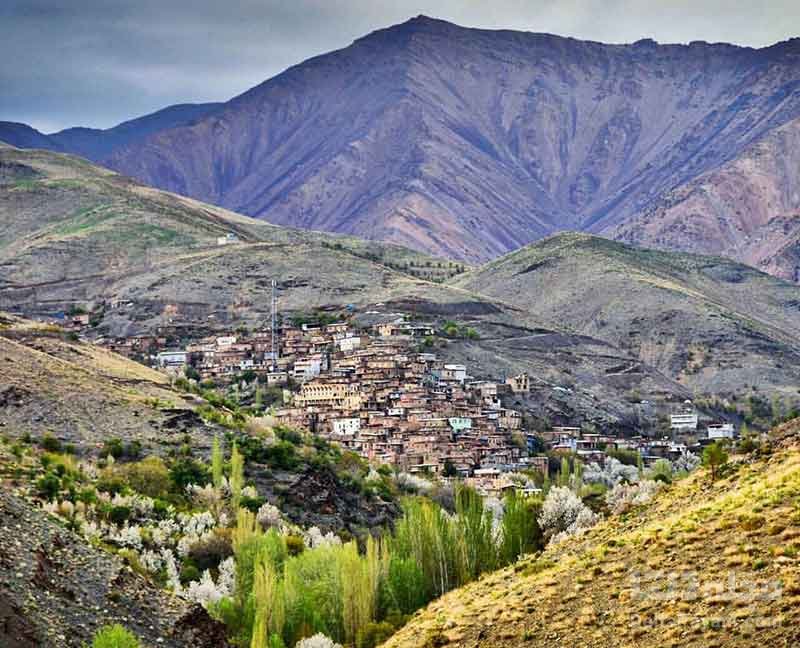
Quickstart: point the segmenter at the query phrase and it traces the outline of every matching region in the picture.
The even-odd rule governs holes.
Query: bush
[[[126,487],[125,481],[119,476],[114,474],[108,470],[106,470],[97,483],[96,488],[98,492],[105,492],[113,496],[114,495],[122,493]]]
[[[239,503],[240,507],[247,509],[256,514],[260,508],[267,500],[263,497],[253,497],[241,496]]]
[[[110,626],[106,626],[97,631],[92,641],[91,648],[140,648],[140,643],[134,634],[118,624]]]
[[[50,501],[54,499],[60,490],[61,484],[60,478],[55,473],[48,473],[37,480],[36,485],[39,496]]]
[[[117,525],[123,525],[130,517],[132,511],[130,507],[124,506],[112,506],[108,512],[108,517],[109,521]]]
[[[367,624],[357,635],[356,644],[356,648],[373,648],[385,642],[394,632],[394,627],[389,623],[385,621],[380,623],[372,622]]]
[[[187,561],[182,566],[180,573],[180,581],[184,586],[193,581],[200,581],[201,577],[201,573],[197,566]]]
[[[182,494],[185,492],[187,486],[191,484],[204,485],[210,481],[208,468],[191,458],[182,458],[175,461],[172,465],[169,472],[171,482],[174,490]]]
[[[62,445],[60,441],[49,432],[44,434],[41,440],[40,444],[43,450],[48,452],[59,453],[62,449]]]
[[[217,529],[213,534],[200,540],[192,545],[189,549],[188,556],[197,568],[201,571],[212,569],[216,569],[222,561],[233,555],[233,550],[231,539],[221,529]]]
[[[285,540],[287,551],[290,556],[296,556],[302,553],[305,549],[305,544],[302,537],[295,535],[286,535]]]
[[[169,471],[161,458],[152,456],[140,461],[124,465],[119,470],[120,475],[131,488],[140,493],[153,498],[162,498],[169,492],[171,482]]]

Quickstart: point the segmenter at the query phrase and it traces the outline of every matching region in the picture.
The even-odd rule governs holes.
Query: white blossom
[[[602,467],[598,464],[593,462],[584,468],[582,478],[584,483],[599,483],[611,488],[623,481],[634,483],[639,480],[639,472],[637,467],[624,464],[615,458],[609,456]]]
[[[207,510],[201,513],[189,514],[180,514],[178,519],[184,533],[199,536],[211,529],[216,525],[216,521],[212,513]]]
[[[546,537],[550,538],[562,534],[571,535],[594,525],[598,517],[584,504],[580,498],[567,487],[555,487],[550,489],[544,501],[538,521]]]
[[[272,528],[279,528],[282,523],[281,511],[276,507],[268,503],[264,503],[259,509],[256,515],[256,518],[258,522],[264,530]]]
[[[219,573],[218,578],[218,588],[223,591],[224,591],[226,596],[232,596],[236,590],[235,577],[236,579],[236,565],[234,557],[232,555],[221,562],[218,569]]]
[[[152,573],[157,573],[165,563],[161,553],[150,550],[145,550],[140,554],[139,559],[143,567],[148,571]]]
[[[341,545],[341,539],[336,535],[331,532],[323,535],[318,527],[314,526],[303,533],[303,540],[307,548],[314,548],[326,546],[334,546]]]
[[[183,590],[180,580],[179,572],[176,559],[172,551],[168,549],[164,549],[161,553],[167,578],[167,586],[178,596],[182,595]]]
[[[619,514],[629,510],[632,506],[642,505],[650,502],[663,485],[661,482],[650,480],[645,480],[635,484],[628,484],[620,483],[607,493],[606,492],[605,500],[612,512]]]
[[[297,642],[294,648],[342,648],[342,645],[336,643],[331,639],[321,633],[319,633],[309,637],[305,638]]]
[[[225,595],[217,586],[208,570],[203,572],[200,581],[191,581],[183,591],[181,595],[185,599],[202,604],[205,608],[210,603],[215,603],[222,599]]]
[[[126,524],[125,526],[108,536],[108,540],[114,544],[123,547],[129,547],[135,549],[141,549],[142,545],[141,528],[135,525],[130,526]]]

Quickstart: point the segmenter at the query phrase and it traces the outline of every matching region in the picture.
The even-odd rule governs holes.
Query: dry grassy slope
[[[800,288],[738,263],[719,258],[641,249],[584,234],[566,233],[533,244],[454,279],[453,285],[493,298],[500,298],[524,311],[534,312],[543,320],[609,342],[694,389],[719,392],[734,391],[756,384],[795,391],[800,360]]]
[[[0,319],[0,425],[3,432],[15,438],[29,432],[35,438],[49,431],[63,442],[76,444],[81,451],[96,449],[108,438],[118,437],[128,441],[139,440],[148,452],[180,441],[184,431],[190,432],[197,448],[210,447],[211,430],[198,421],[182,396],[171,389],[164,376],[141,365],[89,344],[69,341],[50,329],[3,315]]]
[[[549,547],[542,556],[523,560],[515,566],[487,576],[434,602],[385,644],[386,648],[447,646],[494,647],[544,646],[595,647],[649,647],[796,646],[800,640],[800,454],[797,446],[800,423],[796,421],[784,432],[784,446],[766,459],[736,461],[732,474],[712,484],[704,469],[660,494],[650,507],[607,519],[582,537]]]

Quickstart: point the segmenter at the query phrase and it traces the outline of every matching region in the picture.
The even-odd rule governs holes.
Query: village
[[[273,405],[271,416],[282,425],[309,431],[356,453],[372,463],[391,465],[404,472],[428,477],[463,478],[484,493],[496,494],[508,488],[535,489],[534,483],[547,478],[553,455],[573,456],[585,464],[604,464],[608,457],[622,453],[639,456],[646,466],[662,458],[674,461],[700,445],[720,438],[733,439],[737,432],[730,423],[702,423],[690,401],[670,416],[670,437],[663,438],[614,436],[576,427],[556,426],[548,430],[527,429],[524,414],[504,403],[528,396],[534,382],[525,372],[499,381],[474,378],[466,365],[445,363],[436,356],[432,342],[441,331],[437,324],[412,321],[400,314],[383,314],[370,319],[347,317],[298,318],[253,331],[241,329],[191,340],[176,349],[168,335],[147,335],[98,341],[107,348],[170,373],[223,384],[248,376],[279,390],[283,397]],[[523,472],[541,477],[522,485],[512,483],[507,476]]]

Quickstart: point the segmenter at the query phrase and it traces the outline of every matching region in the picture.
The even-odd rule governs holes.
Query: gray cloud
[[[25,121],[47,132],[72,125],[105,127],[174,103],[225,100],[311,56],[342,47],[364,34],[422,13],[468,26],[547,32],[607,42],[631,42],[647,36],[663,42],[724,41],[759,47],[795,36],[800,22],[800,4],[795,0],[773,1],[766,6],[732,0],[666,0],[661,2],[634,0],[495,0],[491,3],[469,0],[402,0],[170,0],[4,0],[0,5],[0,120]]]

